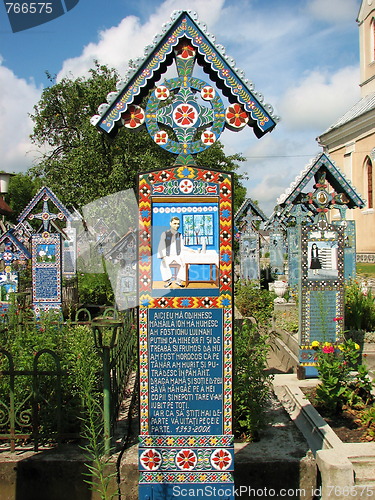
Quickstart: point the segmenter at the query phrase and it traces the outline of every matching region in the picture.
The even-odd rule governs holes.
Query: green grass
[[[361,275],[365,275],[367,277],[371,278],[375,278],[375,263],[357,263],[356,267],[357,271],[357,274]]]

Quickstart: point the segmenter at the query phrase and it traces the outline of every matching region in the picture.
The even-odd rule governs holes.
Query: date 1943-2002
[[[22,14],[51,14],[53,11],[53,3],[51,2],[46,3],[38,2],[29,2],[31,3],[25,2],[20,3],[18,2],[8,2],[4,5],[6,5],[7,13]]]

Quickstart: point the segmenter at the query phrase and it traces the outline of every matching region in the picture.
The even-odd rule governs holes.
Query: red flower
[[[330,353],[334,353],[335,351],[334,347],[332,345],[330,346],[323,346],[322,348],[322,352],[328,354]]]
[[[195,454],[192,450],[187,449],[183,450],[182,450],[177,454],[176,459],[177,466],[181,469],[190,470],[192,470],[195,466],[197,462],[197,458]]]
[[[236,103],[230,106],[229,106],[226,112],[226,119],[229,125],[238,128],[245,126],[248,121],[248,114],[244,110],[240,104]]]
[[[140,106],[132,105],[130,106],[129,106],[127,111],[122,115],[122,118],[124,126],[131,129],[136,128],[141,125],[142,125],[145,119],[145,115],[143,110]]]
[[[177,47],[176,52],[177,56],[178,56],[183,59],[188,59],[195,56],[195,49],[190,45],[186,43],[182,44],[181,44]]]
[[[150,470],[156,470],[160,467],[161,463],[161,457],[160,453],[156,450],[151,449],[146,451],[141,454],[140,460],[144,467]]]
[[[176,108],[174,115],[174,118],[177,124],[178,124],[185,127],[191,125],[197,120],[196,111],[194,107],[189,105],[181,105]]]
[[[211,462],[214,467],[218,470],[223,470],[227,469],[230,465],[232,461],[231,455],[228,451],[223,449],[218,449],[220,450],[215,451],[211,457]]]

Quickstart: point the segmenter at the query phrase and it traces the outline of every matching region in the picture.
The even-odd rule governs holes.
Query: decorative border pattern
[[[365,263],[374,263],[375,261],[375,254],[371,253],[357,253],[356,256],[356,262]]]
[[[187,447],[185,446],[194,447],[224,447],[233,445],[233,435],[196,435],[186,436],[182,435],[176,436],[164,436],[148,435],[142,436],[139,436],[139,446],[156,447]]]
[[[224,434],[231,435],[232,431],[232,298],[231,294],[232,286],[232,264],[231,245],[232,239],[231,176],[227,173],[184,166],[140,175],[139,180],[139,207],[140,215],[139,248],[139,273],[140,277],[139,292],[139,348],[140,370],[140,435],[148,435],[148,403],[149,399],[148,386],[148,339],[147,308],[222,308],[224,316],[224,372],[223,376]],[[154,298],[150,295],[152,290],[151,259],[152,254],[151,241],[151,196],[154,191],[153,186],[165,183],[170,186],[175,180],[190,178],[207,183],[210,187],[213,183],[218,185],[219,205],[219,297],[168,297]],[[166,192],[171,196],[175,195],[174,190]]]
[[[301,295],[300,299],[301,303],[301,340],[300,362],[301,366],[314,366],[315,364],[313,353],[309,346],[312,340],[327,341],[334,342],[339,338],[343,331],[344,327],[344,237],[345,227],[336,225],[328,225],[326,231],[337,234],[338,251],[337,252],[337,266],[338,274],[336,279],[328,280],[312,280],[308,279],[308,242],[310,233],[325,233],[313,226],[305,226],[301,228],[301,244],[302,266]],[[334,313],[332,317],[327,318],[321,317],[319,326],[311,318],[312,308],[312,300],[319,301],[318,295],[322,294],[321,316],[325,312],[325,307],[324,302],[327,298],[328,293],[335,295],[334,302],[330,304],[334,307]],[[312,326],[317,330],[326,331],[322,338],[312,338]],[[325,241],[323,237],[321,240],[317,239],[317,241]]]
[[[201,472],[197,473],[191,472],[170,472],[166,473],[162,472],[141,472],[139,480],[140,484],[149,483],[224,483],[233,482],[233,475],[229,472]]]
[[[197,448],[190,447],[188,448],[180,448],[176,449],[172,448],[139,448],[139,455],[141,470],[145,470],[150,472],[161,471],[179,471],[188,472],[192,471],[196,472],[217,470],[221,472],[234,469],[234,454],[233,449],[215,448]]]

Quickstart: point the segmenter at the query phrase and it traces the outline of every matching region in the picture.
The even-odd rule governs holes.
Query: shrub
[[[259,325],[267,325],[270,323],[273,313],[273,301],[276,296],[274,293],[267,290],[259,289],[258,282],[250,281],[245,282],[241,281],[236,282],[235,295],[235,304],[242,316],[247,317],[254,317]]]
[[[86,273],[78,274],[78,281],[79,299],[80,303],[84,304],[107,305],[113,304],[114,300],[114,294],[107,274]]]
[[[8,314],[2,320],[0,331],[0,347],[9,354],[18,373],[15,378],[15,383],[13,395],[18,418],[22,418],[15,432],[27,433],[31,428],[31,397],[33,393],[32,374],[35,361],[39,372],[56,372],[58,364],[66,375],[62,375],[61,393],[61,401],[63,406],[62,425],[62,433],[78,434],[80,430],[79,419],[82,409],[82,400],[80,390],[81,382],[71,375],[84,357],[89,359],[88,363],[95,372],[100,373],[101,361],[95,348],[91,329],[86,326],[63,325],[57,321],[56,313],[51,310],[48,314],[44,314],[40,322],[30,321],[20,321],[21,316],[20,309],[13,304],[10,308]],[[57,375],[44,373],[38,377],[38,397],[41,402],[39,416],[39,421],[41,436],[45,441],[52,442],[57,428],[56,414],[58,393]],[[0,378],[0,401],[8,402],[11,394],[10,379],[7,375]],[[0,360],[0,370],[9,370],[8,355],[1,355]],[[1,429],[2,433],[6,432],[7,423]],[[100,383],[100,376],[95,379]]]
[[[352,281],[347,284],[345,291],[345,325],[346,329],[350,329],[372,331],[375,327],[375,308],[374,299],[371,290],[365,293],[362,289],[359,283],[355,281]]]
[[[316,389],[316,399],[318,403],[322,405],[326,411],[332,414],[341,412],[345,404],[352,406],[362,405],[369,402],[372,398],[371,392],[372,388],[372,383],[369,378],[367,368],[363,365],[358,365],[359,351],[359,346],[353,340],[349,339],[340,344],[336,345],[329,342],[321,343],[317,341],[313,341],[310,347],[316,351],[317,366],[320,382]],[[354,369],[358,371],[353,375]]]
[[[254,323],[253,325],[245,319],[241,326],[236,326],[234,334],[234,431],[236,436],[244,438],[247,440],[257,440],[260,431],[264,428],[267,421],[266,416],[266,409],[271,389],[271,376],[266,374],[267,362],[267,355],[270,347],[268,342],[269,338],[269,334],[259,330]]]

